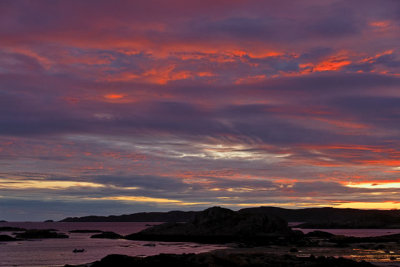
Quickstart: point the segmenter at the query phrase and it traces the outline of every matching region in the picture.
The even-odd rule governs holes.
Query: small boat
[[[73,253],[80,253],[85,252],[85,249],[75,249],[74,248]]]

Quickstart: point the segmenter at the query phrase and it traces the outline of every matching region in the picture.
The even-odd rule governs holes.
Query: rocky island
[[[20,233],[16,233],[15,236],[16,238],[23,239],[37,239],[56,238],[68,238],[69,236],[65,234],[56,232],[55,230],[51,229],[45,230],[47,229],[31,229]]]
[[[95,238],[112,239],[120,239],[124,238],[123,236],[113,232],[107,231],[105,232],[104,232],[97,234],[92,235],[91,238]]]
[[[26,229],[15,227],[2,227],[2,231],[6,232],[10,232],[13,231],[12,236],[8,235],[0,235],[0,241],[6,242],[7,241],[17,241],[21,240],[38,239],[59,238],[69,238],[69,236],[63,233],[56,232],[58,231],[54,229]]]

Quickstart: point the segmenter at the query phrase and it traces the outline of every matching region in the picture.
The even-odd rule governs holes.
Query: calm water
[[[205,252],[225,247],[226,246],[197,244],[185,242],[156,242],[101,239],[91,239],[90,237],[94,233],[67,233],[71,230],[93,230],[112,231],[124,235],[134,233],[146,228],[146,224],[154,225],[158,223],[139,223],[135,222],[125,223],[62,223],[58,222],[50,223],[32,223],[0,223],[0,226],[9,226],[20,227],[28,229],[55,229],[68,234],[70,238],[66,239],[48,239],[29,241],[5,242],[0,242],[0,266],[63,266],[66,264],[80,264],[92,262],[100,259],[110,254],[122,254],[134,256],[144,256],[155,255],[161,253],[173,253],[177,254],[186,253],[198,253]],[[79,249],[85,248],[85,252],[81,253],[73,253],[74,248]],[[144,246],[151,243],[156,246]],[[11,234],[4,231],[2,234]]]
[[[28,229],[56,229],[60,232],[66,233],[71,237],[67,239],[48,239],[29,241],[5,242],[0,242],[0,266],[62,266],[66,264],[80,264],[92,262],[100,259],[110,254],[122,254],[134,256],[144,256],[155,255],[161,253],[173,253],[177,254],[186,253],[200,253],[222,248],[226,246],[198,244],[183,242],[156,242],[102,239],[90,239],[91,233],[67,233],[71,230],[93,230],[112,231],[124,235],[134,233],[146,228],[146,224],[154,225],[158,223],[137,223],[139,222],[119,223],[62,223],[58,222],[50,223],[34,223],[30,222],[20,223],[0,223],[0,226],[9,226],[20,227]],[[367,236],[377,236],[398,233],[400,233],[400,229],[321,229],[321,230],[340,235],[356,236],[360,237]],[[86,252],[80,253],[73,253],[73,249],[81,249],[84,248]],[[298,229],[305,233],[320,229]],[[145,246],[148,244],[153,244],[156,246]],[[11,233],[3,232],[2,234],[13,234]]]
[[[398,234],[400,233],[400,229],[308,229],[292,228],[295,230],[299,230],[306,234],[307,233],[318,230],[321,231],[328,232],[337,235],[353,236],[358,237],[366,237],[381,236],[385,235]]]

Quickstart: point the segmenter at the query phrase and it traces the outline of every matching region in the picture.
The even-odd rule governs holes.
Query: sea
[[[7,226],[18,227],[28,229],[55,229],[59,232],[69,234],[69,239],[52,239],[30,240],[7,242],[0,242],[0,267],[19,266],[25,267],[50,266],[63,266],[67,264],[75,265],[88,263],[96,261],[110,254],[122,254],[132,256],[149,256],[164,253],[182,254],[185,253],[200,253],[220,249],[228,248],[228,246],[212,244],[201,244],[186,242],[161,242],[135,241],[120,239],[115,240],[111,239],[93,239],[89,237],[95,233],[69,233],[69,231],[76,230],[92,230],[111,231],[123,235],[134,233],[153,225],[160,224],[153,222],[0,222],[0,227]],[[330,232],[339,235],[356,236],[360,237],[367,236],[377,236],[391,234],[400,233],[400,229],[320,229],[323,231]],[[298,229],[306,233],[317,229]],[[73,249],[84,250],[84,252],[74,253]],[[1,232],[0,234],[6,234],[11,235],[13,232]]]
[[[52,266],[63,266],[67,264],[75,265],[88,263],[96,261],[110,254],[120,254],[132,256],[148,256],[163,253],[183,254],[184,253],[200,253],[225,248],[227,246],[211,244],[199,244],[187,242],[161,242],[135,241],[120,239],[93,239],[89,237],[95,233],[69,233],[69,231],[76,230],[92,230],[111,231],[123,235],[138,232],[148,227],[160,223],[148,222],[39,222],[1,222],[0,227],[7,226],[18,227],[28,229],[55,229],[59,232],[69,235],[68,239],[47,239],[5,242],[0,242],[0,266],[4,267],[17,266],[25,267]],[[80,250],[84,248],[84,252],[74,253],[74,249]],[[1,232],[0,234],[12,234],[12,232]]]

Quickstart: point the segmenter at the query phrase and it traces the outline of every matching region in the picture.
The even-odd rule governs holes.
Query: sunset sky
[[[303,207],[400,208],[400,0],[272,0],[264,1],[214,0],[52,1],[0,1],[0,220],[30,220],[59,219],[70,216],[123,214],[144,211],[197,210],[216,205],[236,209],[255,206]]]

